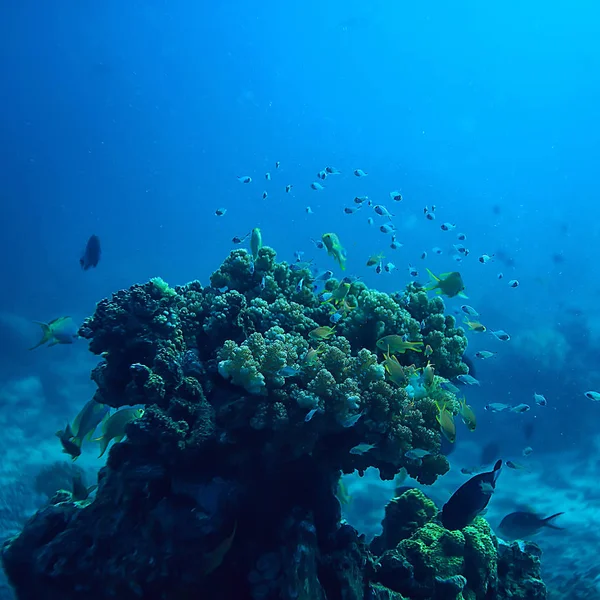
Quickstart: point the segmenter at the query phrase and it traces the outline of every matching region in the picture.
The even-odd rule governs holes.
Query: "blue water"
[[[600,9],[592,2],[434,2],[282,1],[205,3],[156,1],[39,3],[25,0],[5,8],[0,24],[0,201],[2,225],[0,239],[0,414],[4,477],[7,482],[23,464],[32,470],[61,456],[54,434],[94,393],[88,374],[95,361],[83,343],[28,352],[40,335],[34,322],[69,314],[79,322],[92,312],[97,301],[117,290],[159,275],[174,286],[196,278],[205,283],[232,247],[231,238],[260,226],[265,243],[290,262],[298,250],[323,270],[336,265],[310,242],[328,230],[336,232],[348,250],[348,271],[383,291],[397,291],[410,281],[409,264],[427,281],[426,266],[436,273],[461,269],[469,297],[487,328],[508,330],[512,341],[503,344],[487,334],[470,334],[469,354],[482,349],[499,352],[494,359],[476,364],[481,387],[466,390],[480,421],[475,434],[462,433],[452,458],[453,471],[429,492],[444,499],[462,476],[458,469],[477,464],[482,445],[497,440],[506,458],[520,459],[523,447],[533,447],[529,472],[507,473],[491,507],[491,522],[525,503],[547,513],[565,510],[566,532],[539,537],[554,565],[567,565],[576,545],[581,556],[593,555],[594,540],[584,530],[600,508],[594,474],[599,456],[599,406],[584,398],[584,391],[600,389],[597,262],[600,230],[597,177],[600,92]],[[394,212],[402,249],[392,250],[378,226],[385,222],[367,207],[350,216],[343,212],[356,195],[366,195]],[[82,272],[77,261],[90,234],[99,235],[104,251],[98,269]],[[487,402],[531,403],[528,414],[490,414],[482,409]],[[366,258],[380,251],[399,269],[379,275],[365,267]],[[465,232],[470,255],[458,266],[452,257],[457,232]],[[310,184],[327,164],[343,171],[326,179],[323,191],[311,191]],[[436,204],[436,221],[426,221],[422,208]],[[533,406],[533,392],[546,394],[546,408]],[[83,456],[81,463],[92,472],[102,463]],[[388,192],[400,189],[404,201],[394,204]],[[495,260],[483,265],[476,259],[486,252]],[[458,225],[453,232],[439,229],[444,221]],[[241,174],[254,178],[248,186],[236,181]],[[357,167],[370,174],[363,179],[351,175]],[[366,482],[352,483],[357,498]],[[363,526],[376,529],[380,515]],[[452,313],[463,301],[447,302]]]

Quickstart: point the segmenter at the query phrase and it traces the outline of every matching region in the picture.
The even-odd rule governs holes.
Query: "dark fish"
[[[478,474],[474,476],[461,486],[451,497],[448,502],[443,506],[441,519],[443,525],[446,529],[453,530],[462,529],[470,524],[474,518],[483,512],[489,502],[502,467],[502,460],[498,460],[495,465],[493,471]]]
[[[73,475],[72,484],[72,496],[75,501],[82,501],[88,499],[89,495],[97,488],[97,485],[94,485],[87,487],[84,482],[81,473],[77,473]]]
[[[63,452],[70,455],[73,460],[74,460],[81,455],[81,449],[79,445],[73,441],[74,436],[71,428],[70,424],[66,424],[65,430],[56,431],[56,435],[59,439],[63,448]]]
[[[97,266],[101,256],[101,249],[99,237],[93,234],[88,240],[84,252],[79,261],[82,269],[87,270],[92,267],[96,267]]]
[[[557,530],[563,530],[563,528],[557,526],[550,522],[557,517],[565,513],[563,511],[544,518],[534,513],[523,511],[516,511],[504,517],[498,528],[503,535],[510,539],[523,539],[537,534],[542,528],[547,527]]]

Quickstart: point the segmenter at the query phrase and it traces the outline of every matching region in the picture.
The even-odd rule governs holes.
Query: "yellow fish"
[[[381,253],[374,255],[370,256],[366,263],[366,267],[371,267],[376,265],[384,259],[385,257],[383,253]]]
[[[423,342],[419,341],[404,341],[401,335],[387,335],[377,341],[376,345],[381,350],[390,353],[398,353],[403,354],[408,350],[412,350],[418,352],[422,352],[421,346],[423,346]]]
[[[335,327],[325,326],[320,326],[309,332],[308,337],[313,340],[327,340],[333,335]]]
[[[346,251],[341,244],[338,237],[335,233],[326,233],[322,235],[323,243],[328,253],[340,266],[341,270],[345,270],[346,260],[347,260]]]
[[[390,380],[394,383],[401,387],[405,385],[407,380],[403,367],[400,364],[396,356],[387,354],[384,353],[385,360],[383,362],[384,367],[387,373]]]
[[[433,281],[429,286],[425,288],[428,291],[436,290],[436,294],[446,295],[451,298],[452,297],[459,296],[464,298],[468,297],[464,294],[465,286],[460,273],[456,272],[444,273],[437,276],[428,269],[426,269]]]
[[[338,482],[337,491],[336,495],[339,501],[342,506],[349,505],[352,499],[352,498],[348,491],[347,487],[341,477]]]
[[[125,408],[119,410],[107,419],[104,423],[102,436],[93,440],[99,441],[101,450],[99,458],[103,456],[111,440],[115,439],[115,443],[118,443],[125,437],[127,424],[139,418],[144,414],[144,410],[139,408]]]
[[[110,407],[104,404],[99,403],[92,399],[86,403],[74,420],[71,427],[74,436],[72,441],[81,447],[84,440],[89,441],[92,437],[98,425],[106,419],[110,412]]]
[[[253,259],[256,260],[258,256],[259,251],[263,245],[262,238],[262,234],[260,228],[253,228],[251,233],[250,246],[251,251]]]
[[[460,414],[462,419],[464,423],[470,431],[474,431],[477,425],[476,422],[476,417],[474,412],[470,406],[466,404],[466,399],[463,397],[460,401]]]
[[[480,322],[474,321],[470,321],[466,316],[464,320],[465,321],[463,321],[470,331],[479,332],[484,332],[486,331],[486,327],[482,324]]]
[[[345,300],[351,288],[351,284],[347,282],[342,282],[333,292],[324,294],[322,297],[324,298],[323,303],[331,303],[335,306],[337,306]]]
[[[71,317],[66,316],[57,318],[47,323],[35,321],[42,329],[42,337],[38,343],[28,350],[32,350],[46,344],[50,347],[59,344],[72,344],[77,337],[76,327]]]
[[[449,442],[454,443],[456,438],[456,429],[453,415],[446,409],[446,405],[440,406],[439,402],[435,402],[439,412],[436,418],[440,426],[441,432]]]

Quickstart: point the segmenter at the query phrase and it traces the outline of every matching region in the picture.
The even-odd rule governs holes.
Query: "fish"
[[[344,428],[349,428],[354,426],[363,415],[365,413],[362,412],[358,413],[358,414],[346,417],[345,419],[342,419],[341,424]]]
[[[425,367],[424,366],[423,373],[423,382],[426,388],[430,388],[433,385],[435,377],[435,370],[433,365],[429,361]]]
[[[432,212],[428,212],[427,207],[425,210],[425,215],[426,219],[432,221],[436,218],[434,213]]]
[[[401,193],[399,191],[395,190],[391,192],[390,191],[389,195],[392,200],[397,202],[402,201],[403,198]]]
[[[215,215],[221,217],[219,216],[223,216],[226,214],[227,210],[226,208],[219,208],[215,210]]]
[[[466,239],[466,234],[462,233],[458,233],[457,235],[457,239],[460,241],[465,241]]]
[[[316,191],[320,191],[324,190],[324,186],[318,182],[312,182],[310,185],[311,189],[315,190]]]
[[[368,259],[366,263],[366,267],[371,267],[376,265],[384,259],[385,257],[383,253],[378,253],[380,254],[371,255]]]
[[[404,246],[403,245],[403,244],[397,241],[396,235],[394,234],[393,234],[391,239],[390,248],[394,250],[396,250]]]
[[[443,231],[450,231],[455,229],[456,227],[456,225],[448,222],[444,222],[440,227]]]
[[[361,206],[356,206],[358,207],[345,207],[343,210],[345,214],[353,214],[360,210]]]
[[[442,249],[438,247],[434,247],[433,249],[432,247],[432,252],[437,255],[439,255],[443,254],[443,250]]]
[[[425,355],[428,359],[433,353],[433,349],[428,343],[425,348]]]
[[[420,460],[427,456],[431,455],[430,451],[419,448],[414,448],[404,453],[405,457],[411,460]]]
[[[304,278],[301,278],[296,285],[295,290],[297,293],[302,291],[304,283]]]
[[[75,324],[70,316],[65,316],[54,319],[47,323],[37,321],[33,321],[42,328],[42,336],[39,342],[28,350],[31,351],[43,345],[50,347],[61,344],[72,344],[78,337]]]
[[[400,364],[396,356],[387,354],[384,353],[384,360],[382,363],[390,381],[401,387],[405,386],[407,381],[404,369]]]
[[[268,192],[266,191],[264,191],[262,195],[262,199],[267,199],[268,195]]]
[[[234,236],[232,239],[232,243],[236,244],[240,244],[243,242],[250,236],[251,232],[249,232],[243,236]]]
[[[285,378],[289,377],[293,377],[299,375],[301,372],[301,370],[292,366],[288,365],[287,365],[278,371],[278,375],[279,375]]]
[[[441,295],[445,295],[450,298],[458,296],[465,298],[467,297],[464,293],[465,287],[461,276],[459,272],[453,272],[440,274],[439,276],[434,275],[428,268],[427,271],[433,281],[426,289],[426,291],[431,291],[435,290],[436,294]]]
[[[81,502],[82,501],[87,500],[89,496],[98,486],[95,484],[88,487],[84,483],[82,474],[78,472],[73,475],[72,480],[72,496],[73,500]]]
[[[480,316],[476,309],[475,309],[469,305],[463,304],[460,308],[467,316],[476,318]]]
[[[84,440],[88,441],[91,440],[96,428],[107,418],[110,413],[110,406],[96,402],[94,399],[90,399],[82,408],[73,421],[71,428],[73,436],[72,441],[81,447]]]
[[[381,274],[381,273],[383,270],[383,266],[381,262],[380,262],[375,269],[377,274]]]
[[[276,161],[275,164],[275,168],[278,169],[279,169],[281,164],[280,161]]]
[[[312,243],[314,244],[317,249],[324,249],[325,246],[321,240],[316,240],[312,238],[310,238]]]
[[[522,454],[525,458],[526,457],[530,456],[533,452],[533,448],[532,448],[529,446],[528,446],[523,449]]]
[[[347,258],[346,251],[343,246],[342,246],[338,237],[335,233],[324,233],[322,236],[322,240],[328,253],[339,265],[342,271],[345,270]]]
[[[514,279],[508,282],[509,287],[514,288],[518,287],[520,284],[518,280]]]
[[[475,431],[477,425],[476,421],[476,417],[472,407],[466,404],[466,399],[463,397],[460,401],[460,411],[459,413],[461,417],[463,422],[467,427],[471,431]]]
[[[65,429],[57,431],[55,435],[59,438],[63,449],[63,453],[69,454],[74,462],[81,454],[81,450],[80,446],[73,441],[73,433],[70,424],[67,423]]]
[[[440,427],[441,432],[446,439],[451,443],[454,443],[456,438],[456,428],[453,414],[447,410],[446,405],[440,405],[436,400],[436,406],[438,410],[438,415],[436,415],[436,419]]]
[[[443,507],[441,517],[442,525],[449,530],[459,530],[467,526],[479,515],[485,510],[495,489],[496,483],[502,469],[502,460],[498,460],[495,464],[493,470],[475,475],[457,489],[448,501]]]
[[[326,166],[325,169],[326,173],[332,175],[340,175],[341,173],[341,171],[340,170],[336,168],[331,166]]]
[[[413,266],[409,264],[408,267],[409,273],[411,277],[418,277],[419,274],[417,269]]]
[[[312,409],[306,414],[304,421],[307,422],[311,421],[314,415],[318,412],[323,412],[323,410],[318,407],[316,407]]]
[[[126,436],[126,426],[133,421],[142,417],[145,411],[140,408],[124,408],[119,410],[112,415],[104,422],[102,435],[94,440],[100,442],[100,447],[101,451],[98,458],[102,457],[108,447],[109,443],[113,440],[118,443]]]
[[[503,403],[490,403],[490,404],[485,405],[484,410],[494,413],[499,412],[503,412],[511,409],[511,406]]]
[[[387,273],[391,273],[393,271],[397,269],[397,268],[393,263],[389,262],[384,265],[384,269]]]
[[[498,353],[489,351],[483,350],[475,353],[475,357],[481,359],[488,359],[493,357],[497,355],[497,354]]]
[[[374,444],[362,443],[350,449],[350,454],[361,455],[366,453],[376,447],[376,445]]]
[[[308,207],[305,207],[305,210],[306,214],[314,214],[312,208],[310,206],[306,206]]]
[[[503,535],[509,539],[521,539],[528,538],[538,533],[545,527],[557,530],[563,530],[564,528],[554,525],[551,521],[565,513],[559,512],[544,518],[535,513],[527,511],[516,511],[505,516],[499,524],[498,529]]]
[[[364,177],[368,175],[368,173],[367,173],[361,169],[355,169],[353,172],[353,174],[357,177]]]
[[[543,394],[534,393],[533,395],[535,403],[539,406],[547,406],[547,400]]]
[[[389,234],[395,232],[397,228],[396,227],[393,223],[387,223],[385,224],[380,226],[379,231],[385,234]]]
[[[79,260],[80,266],[84,271],[97,266],[101,257],[101,248],[99,236],[91,235],[87,242],[83,253]]]
[[[383,216],[390,218],[395,216],[394,214],[390,213],[386,207],[382,205],[376,205],[372,208],[378,215]]]
[[[241,183],[246,184],[248,184],[252,182],[252,177],[248,176],[237,176],[237,180]]]
[[[201,559],[201,563],[198,569],[197,575],[200,577],[205,577],[217,569],[221,565],[233,542],[237,528],[237,522],[236,520],[231,534],[211,551],[202,555]]]
[[[423,341],[405,341],[402,336],[396,335],[388,335],[379,339],[376,343],[377,348],[385,352],[396,354],[396,353],[403,354],[408,350],[412,350],[416,352],[422,352],[421,346],[423,346]]]
[[[504,275],[502,272],[500,272],[497,274],[497,278],[500,280],[503,279]]]
[[[480,263],[485,264],[493,260],[493,255],[482,254],[478,259]]]
[[[372,226],[374,223],[374,219],[371,217],[370,216],[367,220],[367,224],[370,226]]]
[[[337,487],[336,496],[341,505],[343,506],[350,505],[352,498],[348,491],[347,487],[342,479],[340,477]]]
[[[520,470],[529,471],[529,468],[524,465],[509,460],[505,462],[505,463],[508,468],[515,470]]]
[[[351,283],[342,281],[336,289],[331,292],[322,293],[321,297],[322,303],[330,303],[337,307],[345,300],[351,288]]]
[[[322,170],[317,173],[317,177],[322,180],[324,180],[327,178],[328,174],[326,170]]]
[[[308,333],[308,337],[313,340],[318,341],[327,340],[333,335],[335,327],[325,326],[321,326],[316,328]]]
[[[471,385],[479,386],[481,385],[479,381],[474,377],[468,374],[460,374],[462,375],[458,375],[456,379],[460,382],[466,385],[473,386]]]
[[[356,196],[354,199],[354,203],[361,205],[366,202],[369,206],[370,204],[369,197],[367,196]]]
[[[289,185],[286,185],[285,189],[286,193],[290,193],[291,189],[292,191],[293,185],[291,184],[287,184]]]
[[[453,246],[457,253],[460,254],[464,255],[465,257],[469,255],[470,251],[464,245],[460,244],[457,244]]]
[[[503,330],[497,330],[495,331],[489,330],[490,333],[499,340],[502,341],[510,341],[511,338],[509,334]]]
[[[485,332],[487,328],[481,323],[477,321],[475,321],[469,320],[466,316],[463,321],[463,322],[467,327],[470,331],[477,332]]]
[[[314,281],[328,281],[333,276],[333,272],[331,270],[327,270],[315,276]]]
[[[260,228],[254,227],[251,232],[250,247],[252,256],[254,260],[256,260],[259,252],[263,245],[262,238],[262,234]]]
[[[466,475],[470,475],[482,472],[485,468],[486,467],[478,466],[475,466],[471,467],[464,467],[460,469],[461,473]]]
[[[516,413],[522,413],[526,412],[530,410],[530,406],[527,404],[521,403],[510,408],[510,411]]]
[[[270,172],[266,172],[265,174],[265,178],[268,182],[269,181],[271,180],[271,176]]]
[[[590,400],[591,400],[595,402],[600,402],[600,393],[595,391],[586,391],[584,395]]]

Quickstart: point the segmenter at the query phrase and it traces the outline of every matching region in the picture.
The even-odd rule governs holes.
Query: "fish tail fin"
[[[38,343],[29,349],[30,351],[35,349],[47,343],[52,337],[52,332],[49,324],[43,322],[35,321],[33,322],[37,324],[41,327],[42,331],[42,337]]]
[[[564,515],[564,510],[563,512],[559,512],[548,517],[544,519],[543,520],[543,524],[547,527],[557,530],[564,530],[564,528],[553,524],[551,521],[559,516]]]

